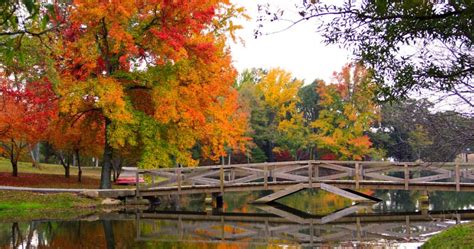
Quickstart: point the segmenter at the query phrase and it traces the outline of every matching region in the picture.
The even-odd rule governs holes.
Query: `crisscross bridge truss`
[[[444,163],[432,162],[428,163],[368,161],[294,161],[287,162],[248,164],[171,168],[152,170],[141,170],[136,172],[137,183],[141,175],[145,176],[145,182],[137,186],[137,194],[143,196],[178,194],[206,193],[269,190],[275,190],[287,188],[299,184],[303,188],[319,188],[324,183],[340,188],[353,189],[365,188],[374,189],[386,189],[460,191],[474,191],[474,163]]]

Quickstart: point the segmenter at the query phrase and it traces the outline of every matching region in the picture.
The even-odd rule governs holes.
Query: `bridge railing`
[[[301,161],[266,163],[241,164],[159,169],[151,170],[137,170],[137,191],[146,190],[175,189],[180,193],[182,189],[196,187],[218,187],[222,193],[226,187],[232,187],[256,185],[262,185],[264,189],[271,185],[282,184],[291,184],[306,183],[310,186],[315,183],[329,183],[334,182],[352,184],[357,189],[363,184],[376,182],[403,185],[407,191],[411,185],[431,183],[446,183],[455,186],[456,190],[460,191],[463,184],[471,183],[474,179],[474,163],[404,162],[364,161],[312,161]],[[148,181],[143,184],[138,183],[139,175],[144,175]]]

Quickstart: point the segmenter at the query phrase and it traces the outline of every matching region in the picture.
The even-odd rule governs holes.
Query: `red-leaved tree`
[[[48,80],[41,80],[28,83],[16,82],[10,79],[5,75],[0,75],[0,139],[1,151],[10,161],[12,165],[12,176],[18,176],[18,161],[23,151],[29,145],[35,144],[44,138],[51,119],[57,112],[57,104],[56,97]]]

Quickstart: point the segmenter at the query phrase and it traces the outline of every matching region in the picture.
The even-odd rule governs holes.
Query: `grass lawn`
[[[98,207],[101,201],[99,200],[82,197],[74,194],[64,193],[52,194],[50,193],[46,194],[18,191],[0,191],[0,223],[5,222],[11,222],[28,221],[34,219],[72,219],[102,211]],[[0,157],[0,185],[11,186],[53,188],[98,188],[100,180],[100,172],[101,168],[95,168],[89,167],[83,168],[82,183],[77,182],[77,167],[71,167],[70,178],[64,178],[64,169],[61,165],[49,164],[41,164],[41,169],[33,168],[31,163],[19,162],[19,177],[11,177],[11,166],[9,161]],[[125,188],[134,186],[118,186],[114,185],[113,188]]]
[[[19,162],[19,176],[23,173],[46,174],[60,175],[64,176],[64,170],[63,166],[55,164],[47,164],[41,163],[41,169],[35,168],[32,167],[32,163],[28,162]],[[83,167],[83,176],[100,179],[100,174],[101,168],[89,167]],[[0,158],[0,172],[6,172],[11,173],[12,169],[10,161],[4,158]],[[77,167],[70,167],[70,173],[72,178],[77,178],[77,171],[78,173]]]
[[[41,168],[36,168],[32,167],[32,163],[24,162],[19,162],[19,177],[11,177],[11,165],[9,161],[5,159],[0,159],[0,185],[8,186],[27,187],[59,188],[98,188],[100,179],[100,172],[101,168],[93,168],[91,167],[83,168],[82,180],[81,184],[77,181],[77,167],[71,167],[70,172],[70,178],[65,178],[64,173],[64,169],[61,165],[49,164],[41,164]]]
[[[27,192],[9,191],[0,191],[0,222],[17,221],[24,221],[34,219],[60,219],[74,218],[86,214],[97,212],[94,208],[100,204],[100,200],[96,200],[79,196],[72,194],[61,193],[59,194],[44,194]]]
[[[77,167],[70,167],[70,178],[65,178],[64,173],[64,169],[62,165],[52,164],[43,164],[42,162],[40,169],[32,167],[32,163],[28,162],[19,162],[19,177],[11,177],[11,171],[12,171],[10,162],[6,159],[0,157],[0,186],[32,187],[43,188],[74,188],[95,189],[99,187],[101,170],[101,167],[83,167],[82,181],[80,184],[77,179]],[[113,185],[112,188],[133,188],[133,185]]]
[[[436,235],[429,239],[426,243],[422,245],[422,249],[427,249],[450,248],[461,248],[463,249],[474,248],[474,221],[466,224],[457,225],[446,230]]]

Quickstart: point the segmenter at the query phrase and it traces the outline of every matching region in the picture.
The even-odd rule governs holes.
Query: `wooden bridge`
[[[422,163],[404,162],[362,161],[313,161],[302,161],[267,163],[208,166],[151,170],[140,170],[136,172],[137,187],[135,195],[139,197],[148,197],[164,195],[184,195],[202,193],[216,193],[271,190],[277,191],[255,201],[261,203],[266,203],[307,188],[319,188],[351,199],[357,202],[370,201],[374,199],[364,195],[354,190],[363,189],[383,189],[406,190],[439,191],[467,191],[474,192],[474,163],[452,163],[426,162]],[[142,175],[146,181],[142,184],[138,183]]]

